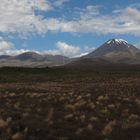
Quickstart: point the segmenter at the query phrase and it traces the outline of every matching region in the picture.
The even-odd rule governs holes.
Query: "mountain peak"
[[[125,45],[129,43],[125,40],[123,39],[112,39],[110,40],[109,40],[105,43],[107,44],[111,44],[109,45],[115,44],[120,45],[121,44],[125,44]],[[128,47],[129,47],[129,46],[128,45]]]
[[[131,44],[129,44],[126,40],[120,39],[110,39],[94,51],[85,56],[87,58],[102,58],[118,60],[125,60],[129,58],[133,59],[137,59],[137,55],[139,55],[140,54],[140,50]]]

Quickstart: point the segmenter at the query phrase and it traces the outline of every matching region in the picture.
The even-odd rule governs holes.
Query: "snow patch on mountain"
[[[125,40],[123,39],[112,39],[106,42],[106,44],[108,44],[110,46],[115,45],[113,44],[120,45],[127,45],[125,46],[130,47],[129,43]]]

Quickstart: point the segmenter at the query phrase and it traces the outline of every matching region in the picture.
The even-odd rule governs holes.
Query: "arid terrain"
[[[140,68],[138,68],[129,70],[129,68],[108,70],[107,69],[93,70],[87,70],[59,68],[44,68],[40,69],[34,68],[1,68],[0,71],[0,140],[140,140]]]

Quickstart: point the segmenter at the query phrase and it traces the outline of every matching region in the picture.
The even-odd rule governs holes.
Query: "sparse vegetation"
[[[5,140],[81,140],[89,140],[93,139],[102,140],[108,139],[109,140],[136,140],[140,139],[140,90],[139,86],[140,80],[140,72],[135,70],[111,70],[107,71],[102,68],[102,71],[90,70],[80,70],[57,68],[36,69],[12,68],[2,68],[0,71],[0,139]]]

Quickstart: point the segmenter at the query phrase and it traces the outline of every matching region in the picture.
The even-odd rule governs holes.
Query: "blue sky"
[[[122,38],[135,45],[138,47],[140,46],[140,4],[139,0],[87,0],[19,0],[11,0],[10,2],[7,0],[2,0],[0,7],[0,54],[16,55],[28,51],[36,51],[42,53],[49,54],[60,54],[65,55],[69,57],[73,57],[83,55],[97,48],[103,43],[108,40],[112,38]]]

